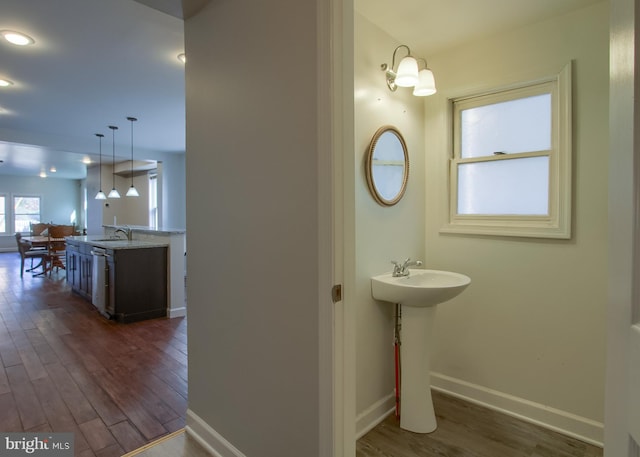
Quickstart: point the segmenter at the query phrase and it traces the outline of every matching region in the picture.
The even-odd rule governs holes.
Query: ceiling
[[[113,152],[112,133],[107,126],[116,124],[115,147],[116,162],[129,159],[131,150],[131,124],[125,119],[129,115],[139,119],[134,125],[135,159],[158,159],[158,153],[183,153],[185,149],[185,102],[184,65],[176,58],[184,49],[182,6],[187,18],[210,0],[1,0],[0,30],[8,29],[23,32],[35,39],[35,45],[19,47],[0,41],[0,77],[13,81],[14,85],[0,90],[0,174],[38,176],[42,170],[50,177],[81,179],[87,174],[83,159],[98,160],[98,141],[94,133],[103,133],[103,162],[110,163]],[[397,0],[391,8],[388,0],[355,0],[356,11],[401,42],[409,45],[415,53],[426,57],[463,43],[559,15],[601,0]]]
[[[83,159],[98,160],[99,143],[95,133],[103,133],[103,162],[110,163],[113,151],[111,137],[115,136],[116,162],[128,159],[131,153],[131,123],[125,119],[129,115],[139,119],[134,125],[134,153],[136,159],[156,159],[157,153],[185,153],[185,103],[184,64],[177,59],[178,54],[184,52],[183,20],[131,0],[1,0],[0,30],[16,30],[27,34],[35,40],[34,45],[19,47],[0,40],[0,77],[13,81],[13,85],[0,90],[0,174],[36,176],[45,171],[49,177],[82,178],[87,174]],[[107,125],[115,125],[120,128],[112,134]]]
[[[603,0],[398,0],[392,4],[386,0],[354,0],[356,11],[400,42],[409,46],[416,54],[427,58],[431,55],[467,42],[479,39],[537,22],[597,3]]]

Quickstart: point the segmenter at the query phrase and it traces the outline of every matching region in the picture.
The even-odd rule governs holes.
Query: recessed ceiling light
[[[186,63],[186,57],[185,53],[179,53],[177,57],[181,62]]]
[[[30,45],[35,43],[34,39],[27,35],[17,32],[9,30],[2,30],[0,33],[4,38],[8,42],[15,45],[22,46]]]
[[[46,178],[47,176],[45,172],[43,171],[41,171],[39,176],[42,178]]]
[[[50,169],[51,174],[52,173],[56,173],[57,171],[56,167],[54,166],[53,165]]]
[[[85,164],[90,164],[92,163],[90,158],[88,157],[84,157],[82,161]]]
[[[9,80],[5,79],[0,79],[0,87],[7,87],[13,85],[13,82]]]

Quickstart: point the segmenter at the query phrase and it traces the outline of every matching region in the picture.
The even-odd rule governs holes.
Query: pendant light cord
[[[134,169],[133,163],[133,159],[134,145],[133,147],[134,137],[133,131],[134,129],[134,123],[138,119],[134,117],[127,117],[127,120],[131,122],[131,156],[130,165],[131,181],[131,185],[129,189],[126,194],[126,196],[131,197],[137,197],[140,195],[134,185],[134,175],[133,173]]]
[[[102,138],[105,136],[102,134],[96,134],[97,137],[99,137],[99,191],[102,191],[102,182],[101,178],[102,176],[101,172],[102,166]]]
[[[131,185],[132,189],[134,187],[133,176],[133,143],[134,139],[133,132],[133,123],[138,119],[134,117],[127,117],[127,118],[131,123],[131,161],[130,166],[131,164]]]
[[[117,126],[110,125],[109,127],[112,131],[112,188],[115,189],[115,130],[119,129],[118,128]]]

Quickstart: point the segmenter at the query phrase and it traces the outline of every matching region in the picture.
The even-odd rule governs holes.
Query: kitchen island
[[[186,273],[185,261],[186,257],[186,230],[178,228],[153,228],[144,226],[126,225],[103,225],[105,233],[112,237],[117,229],[131,230],[131,234],[134,241],[142,241],[167,244],[168,250],[168,263],[167,267],[168,275],[168,307],[167,316],[171,318],[177,317],[186,316],[186,293],[185,289]]]
[[[67,237],[67,281],[75,292],[86,298],[105,316],[123,322],[130,322],[159,317],[167,316],[167,244],[159,242],[121,239],[103,236],[79,236]]]

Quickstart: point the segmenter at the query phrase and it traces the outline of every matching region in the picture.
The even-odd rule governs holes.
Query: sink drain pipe
[[[395,320],[394,335],[395,381],[395,415],[398,420],[400,417],[400,381],[401,371],[400,348],[401,342],[400,338],[401,320],[401,305],[398,303],[395,304]]]

